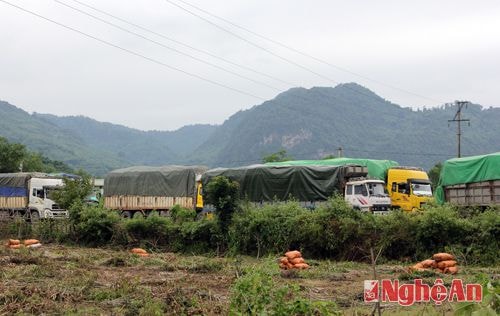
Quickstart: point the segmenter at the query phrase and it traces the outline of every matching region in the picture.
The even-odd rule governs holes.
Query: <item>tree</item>
[[[92,180],[89,174],[85,173],[85,172],[81,170],[77,172],[78,177],[72,178],[67,177],[63,179],[64,183],[64,187],[54,193],[54,198],[61,207],[65,209],[70,209],[73,204],[78,201],[80,202],[84,200],[91,192],[93,187]]]
[[[229,225],[231,221],[232,215],[236,208],[239,197],[239,184],[223,176],[217,176],[211,180],[203,191],[204,193],[204,198],[207,203],[213,205],[216,210],[216,214],[218,218],[220,230],[225,237],[227,234]]]
[[[293,160],[293,157],[287,155],[287,151],[284,149],[282,149],[277,152],[267,155],[262,158],[263,163],[274,162],[279,162]]]
[[[428,174],[430,179],[432,183],[432,189],[434,190],[436,187],[439,181],[441,171],[442,167],[442,163],[440,162],[438,162],[435,166],[430,169]]]
[[[19,172],[23,160],[27,154],[25,146],[21,144],[14,143],[10,143],[4,138],[0,137],[0,172],[4,173]]]

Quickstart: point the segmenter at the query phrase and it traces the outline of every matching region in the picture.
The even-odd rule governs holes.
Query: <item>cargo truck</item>
[[[368,168],[368,177],[384,181],[391,200],[391,207],[409,211],[415,210],[420,208],[433,198],[430,183],[427,173],[420,168],[414,167],[406,167],[398,166],[397,162],[390,160],[383,160],[360,158],[352,158],[343,157],[320,160],[303,160],[279,162],[275,162],[266,164],[272,166],[287,166],[311,165],[322,166],[339,166],[352,164],[364,166]]]
[[[451,159],[444,162],[442,168],[438,185],[436,189],[436,201],[440,204],[447,202],[460,206],[468,207],[472,206],[487,207],[493,205],[500,205],[500,152],[485,155]]]
[[[170,210],[176,205],[186,208],[195,209],[201,209],[203,205],[200,180],[201,174],[208,168],[200,166],[173,166],[152,167],[144,166],[131,167],[117,170],[108,173],[104,180],[104,205],[106,208],[119,211],[124,218],[131,218],[136,214],[143,216],[148,216],[152,211],[156,211],[163,216],[167,216]]]
[[[401,209],[405,211],[413,211],[421,208],[433,198],[432,193],[431,182],[427,174],[423,169],[416,167],[393,166],[387,170],[387,190],[391,198],[392,207]]]
[[[44,173],[4,173],[0,175],[0,219],[5,220],[16,218],[24,218],[33,221],[37,221],[41,219],[56,218],[67,218],[68,214],[67,210],[61,208],[53,199],[53,192],[63,187],[64,185],[62,178],[55,177]]]
[[[303,206],[313,208],[336,194],[342,195],[347,202],[354,208],[364,211],[376,212],[387,212],[390,206],[390,199],[384,189],[385,185],[383,181],[365,178],[368,172],[366,167],[357,165],[337,166],[299,166],[291,166],[253,165],[239,168],[220,168],[209,170],[201,176],[202,185],[206,186],[214,177],[224,176],[240,184],[240,197],[254,203],[261,204],[292,199],[299,201]]]

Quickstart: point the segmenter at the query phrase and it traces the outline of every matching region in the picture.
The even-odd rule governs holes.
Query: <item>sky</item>
[[[456,100],[466,100],[485,106],[500,106],[500,1],[423,0],[417,1],[377,0],[352,1],[322,0],[313,1],[281,0],[204,1],[200,0],[100,0],[0,0],[0,98],[29,112],[48,113],[62,116],[79,115],[143,130],[174,130],[186,125],[202,123],[220,124],[235,112],[260,104],[293,87],[335,86],[340,83],[357,82],[390,101],[405,107],[420,108],[437,106]],[[36,13],[39,17],[13,7],[6,2]],[[98,20],[69,7],[94,15]],[[54,20],[58,25],[42,18]]]

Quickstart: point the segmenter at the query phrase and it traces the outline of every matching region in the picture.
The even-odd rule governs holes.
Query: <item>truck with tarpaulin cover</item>
[[[500,152],[491,153],[491,154],[451,159],[444,162],[442,168],[438,185],[436,189],[436,201],[440,204],[447,202],[461,206],[477,206],[486,207],[492,205],[500,205]]]
[[[361,158],[353,158],[342,157],[322,160],[302,160],[266,163],[269,165],[275,166],[296,165],[300,165],[337,166],[353,164],[364,166],[368,168],[368,177],[381,180],[385,182],[387,191],[391,199],[391,206],[394,208],[399,208],[406,211],[411,211],[420,208],[429,201],[432,197],[431,183],[426,172],[420,168],[414,167],[406,167],[400,166],[396,161]]]
[[[41,219],[56,218],[67,218],[68,214],[67,210],[61,208],[53,199],[53,193],[63,187],[64,183],[61,177],[59,177],[43,173],[0,173],[0,219],[7,220],[19,217],[34,221]]]
[[[109,209],[120,211],[122,216],[128,218],[133,217],[137,213],[147,217],[152,211],[157,211],[161,216],[166,216],[171,209],[176,205],[186,208],[193,209],[201,209],[203,206],[200,181],[201,175],[207,168],[202,166],[181,166],[171,165],[158,167],[144,166],[137,166],[115,170],[107,174],[104,180],[104,206]]]
[[[384,182],[376,179],[366,179],[367,168],[359,165],[335,166],[320,166],[308,165],[288,166],[253,165],[244,167],[230,168],[219,168],[208,170],[203,174],[201,180],[204,187],[215,177],[222,176],[239,183],[239,190],[241,198],[251,202],[261,204],[292,199],[300,202],[303,206],[313,208],[319,203],[326,201],[336,194],[344,196],[345,200],[355,208],[363,211],[380,212],[387,212],[390,206],[390,199],[384,191]]]

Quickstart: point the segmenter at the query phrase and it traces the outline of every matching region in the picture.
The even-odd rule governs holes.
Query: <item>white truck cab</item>
[[[34,177],[29,180],[28,189],[29,187],[29,205],[28,205],[31,215],[32,220],[43,218],[47,219],[50,218],[68,218],[68,211],[61,208],[53,199],[52,195],[54,191],[61,189],[64,185],[63,179],[51,178],[38,178]]]
[[[353,208],[374,213],[384,213],[388,212],[391,205],[391,200],[385,189],[385,184],[382,180],[366,179],[351,179],[346,183],[344,195],[345,199]]]

